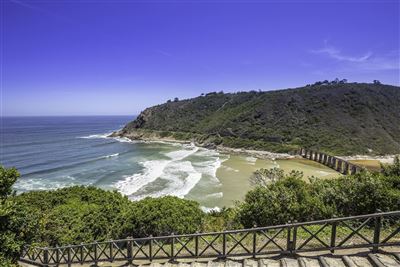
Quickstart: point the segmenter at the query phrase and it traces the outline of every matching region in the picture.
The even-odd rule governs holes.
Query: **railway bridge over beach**
[[[365,168],[362,167],[354,164],[346,160],[320,152],[302,148],[297,153],[304,158],[318,162],[343,174],[345,175],[348,174],[355,174],[359,172]]]

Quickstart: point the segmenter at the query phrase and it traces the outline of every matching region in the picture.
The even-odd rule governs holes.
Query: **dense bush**
[[[29,241],[38,244],[52,246],[105,240],[110,239],[124,238],[128,236],[143,237],[150,235],[163,235],[173,233],[186,233],[200,230],[204,214],[196,202],[182,199],[175,197],[149,198],[132,202],[126,197],[117,192],[107,191],[93,187],[76,186],[52,191],[35,191],[21,194],[14,199],[21,209],[32,216],[36,231],[30,233]]]
[[[336,179],[325,180],[321,179],[311,178],[309,183],[305,182],[303,178],[296,172],[290,175],[282,177],[274,183],[263,183],[247,193],[244,202],[239,205],[238,210],[238,220],[246,227],[251,227],[255,224],[261,226],[286,223],[291,220],[304,221],[318,219],[329,218],[333,216],[346,216],[373,213],[378,209],[384,211],[400,210],[400,175],[398,175],[400,169],[400,165],[397,158],[394,165],[386,166],[382,173],[372,173],[364,171],[355,175],[342,176]]]
[[[127,224],[125,226],[124,232],[125,236],[141,237],[151,235],[156,236],[173,234],[194,233],[200,229],[204,215],[197,202],[178,198],[179,197],[168,196],[158,198],[146,198],[140,201],[132,203],[132,207],[129,211],[126,217]]]
[[[19,177],[19,174],[15,168],[6,169],[0,166],[0,266],[13,266],[18,258],[21,247],[27,240],[27,236],[32,228],[30,224],[29,215],[22,210],[16,204],[13,199],[15,193],[12,186]]]

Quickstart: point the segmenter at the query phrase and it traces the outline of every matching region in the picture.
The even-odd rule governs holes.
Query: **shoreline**
[[[109,135],[108,137],[122,137],[127,138],[132,141],[155,142],[162,142],[180,144],[193,144],[198,147],[214,150],[223,154],[232,155],[241,155],[254,157],[258,159],[267,159],[271,160],[280,159],[296,159],[303,158],[298,155],[291,155],[287,153],[279,153],[262,150],[258,150],[241,148],[234,148],[218,145],[211,147],[207,145],[202,144],[192,140],[180,140],[169,137],[160,137],[153,133],[150,137],[146,137],[142,135],[122,135],[119,130]]]
[[[107,137],[122,137],[127,138],[132,141],[157,142],[162,142],[180,144],[193,144],[198,147],[214,150],[223,154],[234,155],[242,155],[254,157],[258,159],[268,159],[272,160],[279,159],[284,159],[288,160],[293,159],[301,159],[302,157],[298,155],[293,155],[286,153],[280,153],[263,150],[258,150],[242,148],[236,148],[219,145],[210,146],[210,144],[204,144],[197,142],[193,140],[181,140],[170,137],[161,137],[155,132],[145,134],[137,132],[134,134],[122,134],[120,130],[112,133]],[[392,154],[388,154],[386,155],[377,156],[371,155],[363,155],[341,156],[335,156],[338,158],[349,161],[378,161],[384,164],[392,164],[395,157],[400,155]]]

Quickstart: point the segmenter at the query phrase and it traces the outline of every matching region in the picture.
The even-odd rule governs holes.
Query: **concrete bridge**
[[[364,168],[337,157],[333,156],[320,152],[302,148],[298,152],[298,154],[304,158],[318,162],[339,172],[345,175],[350,174],[355,174],[359,172],[364,169]]]

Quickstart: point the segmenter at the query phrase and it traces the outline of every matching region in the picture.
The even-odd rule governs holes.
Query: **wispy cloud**
[[[19,0],[11,0],[9,1],[15,4],[24,8],[30,9],[44,14],[50,17],[52,17],[58,20],[60,20],[64,22],[72,23],[74,22],[70,19],[64,16],[57,14],[46,9],[42,8],[37,5],[33,5],[29,3]]]
[[[324,47],[321,48],[316,50],[311,50],[312,53],[320,54],[324,54],[330,57],[331,58],[341,61],[354,62],[364,62],[370,59],[373,53],[369,51],[364,54],[365,55],[357,56],[351,56],[342,54],[340,50],[333,46],[329,45],[327,41],[324,42]]]
[[[326,40],[323,47],[319,49],[309,51],[314,54],[318,54],[323,55],[338,62],[343,70],[364,71],[373,71],[396,70],[400,70],[400,55],[399,51],[393,51],[382,53],[373,53],[372,51],[368,51],[360,55],[351,55],[345,54],[339,49],[329,44]]]

